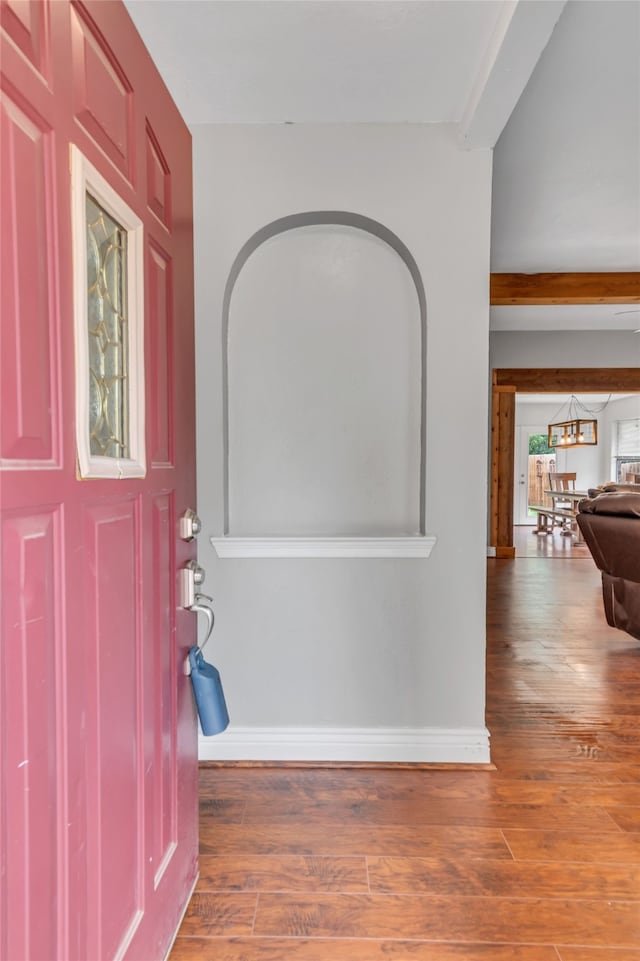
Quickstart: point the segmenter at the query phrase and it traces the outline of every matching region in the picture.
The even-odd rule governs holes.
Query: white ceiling
[[[492,146],[522,90],[564,6],[564,0],[527,3],[499,0],[275,0],[125,0],[126,6],[187,123],[455,122],[463,121],[475,136],[474,117],[488,130]]]
[[[566,6],[495,148],[492,211],[491,270],[498,272],[640,270],[640,3],[614,0],[571,0]]]
[[[457,124],[460,142],[469,147],[495,147],[493,184],[492,271],[635,270],[640,267],[640,5],[637,0],[534,0],[234,0],[125,0],[126,6],[187,123],[449,122]],[[496,307],[491,310],[492,331],[559,330],[635,330],[640,328],[638,305],[591,305],[584,307]]]
[[[417,2],[277,2],[222,2],[195,0],[128,0],[127,7],[188,124],[215,123],[418,121],[459,121],[469,96],[472,83],[502,7],[500,0],[425,3]]]
[[[609,0],[570,1],[567,5],[495,148],[492,207],[491,270],[500,272],[639,270],[640,266],[640,3]],[[640,304],[606,304],[596,305],[492,307],[490,329],[518,331],[585,330],[632,331],[640,329]],[[636,358],[640,349],[640,334],[629,349]]]

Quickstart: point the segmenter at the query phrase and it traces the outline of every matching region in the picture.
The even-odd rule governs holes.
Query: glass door
[[[554,452],[547,445],[547,425],[521,425],[516,428],[516,451],[514,505],[514,525],[534,525],[536,521],[536,513],[530,510],[530,505],[547,505],[548,499],[544,494],[548,472],[556,470],[556,460]]]

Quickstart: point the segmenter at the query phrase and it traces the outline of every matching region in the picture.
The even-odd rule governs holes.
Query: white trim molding
[[[432,535],[416,535],[391,537],[235,537],[231,536],[211,537],[210,541],[219,557],[227,559],[236,558],[428,558],[438,538]]]
[[[76,391],[76,439],[79,470],[81,478],[107,478],[144,477],[146,473],[145,433],[144,319],[144,277],[143,222],[125,202],[75,145],[71,144],[72,257],[73,261]],[[128,368],[127,373],[128,443],[130,456],[126,458],[101,456],[91,453],[89,433],[89,383],[88,326],[86,216],[86,196],[88,192],[127,232],[127,326]]]
[[[199,734],[199,761],[246,761],[269,762],[273,761],[310,762],[449,763],[490,764],[489,731],[485,728],[369,728],[231,727],[221,734],[210,738]]]

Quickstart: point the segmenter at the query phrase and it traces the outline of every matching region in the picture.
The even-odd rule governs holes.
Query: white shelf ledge
[[[431,535],[388,537],[237,537],[231,536],[211,537],[210,541],[220,558],[428,558],[436,542],[436,537]]]

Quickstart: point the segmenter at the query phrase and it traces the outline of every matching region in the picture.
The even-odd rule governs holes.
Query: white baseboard
[[[303,761],[405,763],[490,763],[489,734],[487,728],[286,728],[231,727],[222,734],[211,737],[199,736],[199,760],[204,761],[210,760],[257,761]]]
[[[494,546],[487,546],[487,557],[496,557],[496,547]]]

